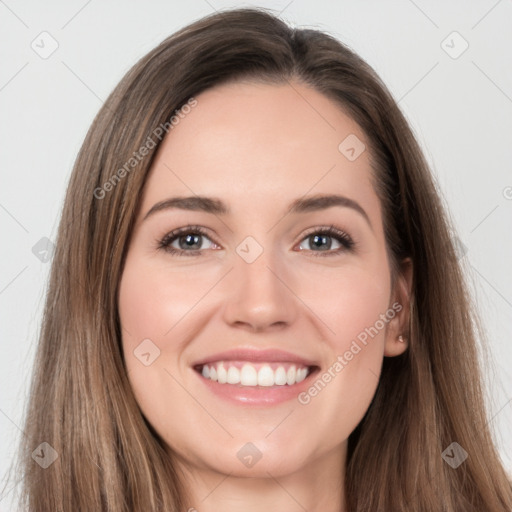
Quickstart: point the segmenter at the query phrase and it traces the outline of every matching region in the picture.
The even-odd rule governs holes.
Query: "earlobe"
[[[413,266],[411,258],[406,258],[400,266],[399,274],[396,279],[392,300],[393,304],[398,303],[401,307],[393,319],[389,322],[385,341],[384,356],[391,357],[397,356],[405,352],[409,345],[409,323],[411,311],[410,303],[411,303],[413,280]]]
[[[394,357],[400,355],[406,351],[408,347],[408,340],[404,336],[400,335],[394,339],[389,339],[387,336],[385,345],[384,356],[389,357]]]

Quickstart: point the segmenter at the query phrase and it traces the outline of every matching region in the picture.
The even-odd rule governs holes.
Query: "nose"
[[[236,256],[234,268],[225,284],[227,288],[227,298],[224,310],[224,320],[231,325],[257,332],[269,329],[281,329],[291,324],[295,320],[298,309],[297,305],[298,299],[294,293],[289,279],[284,269],[265,251],[251,264]]]

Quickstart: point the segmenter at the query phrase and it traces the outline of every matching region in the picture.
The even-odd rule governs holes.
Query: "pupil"
[[[324,244],[328,243],[326,241],[328,237],[323,235],[315,235],[313,238],[314,242],[313,242],[316,246],[321,248],[322,249],[328,249],[330,248],[330,244],[329,243],[327,247],[320,247],[320,244]]]
[[[200,236],[201,235],[191,235],[189,234],[184,237],[186,241],[185,242],[185,246],[190,248],[191,246],[198,245],[198,240]]]

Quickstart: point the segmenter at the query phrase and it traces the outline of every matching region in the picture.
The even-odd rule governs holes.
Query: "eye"
[[[342,231],[337,229],[333,226],[326,228],[314,228],[305,239],[311,247],[319,249],[318,251],[310,249],[309,250],[316,254],[313,256],[332,256],[348,250],[349,251],[353,250],[355,243],[349,235]],[[339,247],[332,251],[332,239],[335,239],[339,246]],[[299,250],[304,250],[303,248],[299,246]]]
[[[157,241],[157,248],[165,251],[171,254],[187,256],[197,256],[201,254],[202,250],[219,246],[209,238],[205,230],[199,226],[187,226],[172,231],[165,235],[162,239]],[[306,240],[312,249],[307,249],[316,256],[331,256],[339,254],[345,251],[349,251],[353,250],[355,243],[348,234],[332,226],[327,228],[313,228],[309,233],[302,241]],[[203,247],[203,242],[205,239],[210,241],[211,245],[210,247]],[[340,247],[332,249],[332,240],[333,238]],[[300,243],[299,250],[304,250]]]
[[[190,256],[196,256],[200,253],[202,249],[207,249],[212,247],[202,247],[204,239],[210,240],[205,231],[199,226],[186,226],[172,231],[165,235],[163,239],[159,240],[157,243],[157,248],[172,254]]]

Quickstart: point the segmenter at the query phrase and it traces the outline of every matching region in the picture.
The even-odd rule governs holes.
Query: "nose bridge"
[[[294,317],[294,306],[293,293],[285,284],[287,280],[283,270],[284,266],[279,264],[278,260],[270,247],[264,247],[251,237],[247,237],[236,249],[236,256],[234,260],[234,268],[231,274],[229,286],[233,291],[226,307],[226,318],[228,322],[249,324],[254,328],[260,329],[273,324],[290,323]]]

